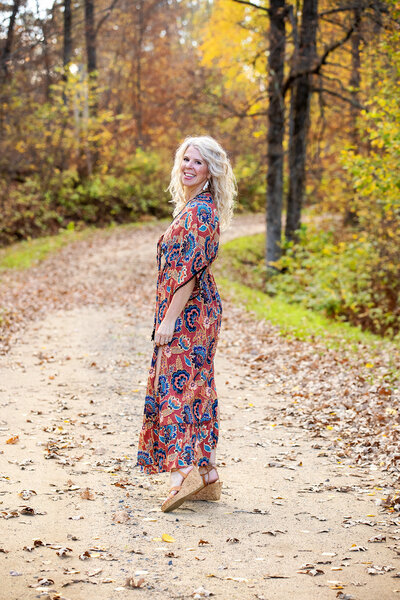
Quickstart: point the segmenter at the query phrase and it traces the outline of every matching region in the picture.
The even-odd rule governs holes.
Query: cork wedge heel
[[[194,467],[187,473],[181,470],[177,470],[183,478],[183,480],[180,486],[175,486],[170,489],[170,492],[174,491],[178,492],[171,497],[166,499],[160,508],[164,512],[171,512],[177,508],[193,494],[201,490],[205,486],[204,481],[196,467]]]
[[[205,473],[200,473],[204,483],[204,487],[197,492],[191,495],[189,499],[193,501],[201,500],[202,501],[219,501],[221,496],[222,482],[218,479],[212,483],[208,483],[209,474],[212,470],[216,468],[214,465],[207,465],[203,467],[206,469]]]

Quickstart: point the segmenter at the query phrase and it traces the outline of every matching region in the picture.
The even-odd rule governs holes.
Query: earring
[[[207,179],[205,184],[204,185],[202,189],[204,192],[209,186],[209,180]]]

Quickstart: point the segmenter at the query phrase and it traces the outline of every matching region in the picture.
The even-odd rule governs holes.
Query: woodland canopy
[[[60,0],[49,1],[5,0],[0,3],[0,244],[4,246],[26,238],[57,233],[60,229],[128,222],[169,215],[167,188],[173,150],[186,135],[207,133],[219,139],[231,155],[239,190],[238,210],[267,211],[264,285],[268,292],[298,297],[298,290],[309,290],[309,297],[330,297],[330,302],[314,303],[312,307],[384,335],[395,336],[400,332],[400,108],[399,95],[400,63],[400,8],[396,0],[269,0]]]

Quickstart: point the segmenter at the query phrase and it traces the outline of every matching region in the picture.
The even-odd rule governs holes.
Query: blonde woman
[[[216,467],[219,411],[214,376],[214,359],[221,322],[222,305],[210,267],[217,255],[220,229],[228,226],[233,212],[233,202],[236,191],[235,179],[226,153],[216,140],[207,136],[187,138],[177,150],[169,188],[175,208],[173,213],[174,219],[157,244],[158,274],[153,338],[155,343],[148,380],[145,402],[143,426],[139,438],[138,465],[147,473],[170,472],[171,490],[161,508],[165,512],[172,511],[188,499],[218,500],[222,491]]]

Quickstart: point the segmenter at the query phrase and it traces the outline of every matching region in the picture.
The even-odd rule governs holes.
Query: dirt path
[[[400,517],[375,504],[385,494],[386,475],[367,459],[357,466],[332,442],[339,436],[331,427],[317,427],[298,409],[309,386],[329,404],[344,387],[353,394],[367,393],[351,372],[311,345],[283,340],[275,330],[225,301],[224,325],[216,361],[217,381],[222,412],[221,437],[218,456],[224,489],[220,503],[185,503],[178,511],[165,515],[158,510],[167,488],[165,475],[146,477],[134,468],[151,345],[150,338],[154,285],[154,249],[160,226],[147,226],[142,229],[120,231],[69,247],[33,271],[6,279],[9,302],[24,302],[24,314],[33,317],[24,328],[16,328],[10,351],[0,359],[0,517],[1,600],[40,598],[79,600],[126,598],[199,598],[211,596],[228,600],[303,600],[323,599],[390,600],[400,596]],[[225,239],[262,230],[262,218],[241,217]],[[126,582],[144,580],[136,590],[124,586]],[[30,301],[20,300],[30,292]]]

